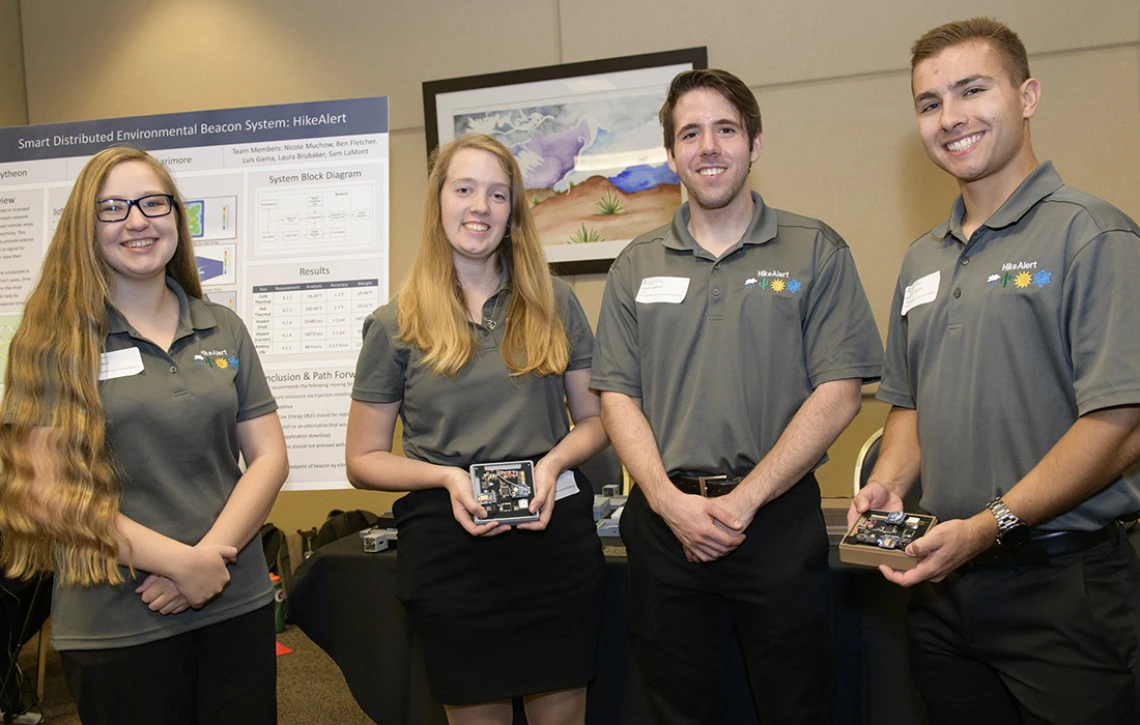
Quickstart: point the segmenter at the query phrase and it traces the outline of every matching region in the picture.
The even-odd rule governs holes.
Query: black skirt
[[[432,696],[443,705],[467,705],[582,686],[594,676],[602,606],[604,561],[592,516],[593,492],[587,478],[575,472],[580,492],[556,502],[551,520],[544,532],[514,530],[488,538],[471,536],[454,520],[448,491],[441,489],[411,492],[393,506],[399,526],[397,592],[421,644]]]

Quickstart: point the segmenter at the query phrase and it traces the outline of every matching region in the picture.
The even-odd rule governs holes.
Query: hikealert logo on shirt
[[[1052,273],[1039,267],[1038,261],[1020,261],[1004,263],[999,272],[990,275],[987,279],[987,287],[992,288],[999,287],[1017,290],[1024,290],[1032,286],[1042,288],[1052,283]]]
[[[793,295],[803,289],[800,281],[791,277],[790,272],[773,270],[758,270],[756,277],[746,279],[744,285],[746,289],[757,288],[761,290],[777,293],[786,292]]]
[[[229,354],[227,350],[224,349],[220,350],[201,350],[193,357],[196,364],[222,369],[239,369],[239,358],[235,355]]]

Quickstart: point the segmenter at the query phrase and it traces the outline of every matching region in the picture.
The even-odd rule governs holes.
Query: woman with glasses
[[[356,367],[345,451],[349,477],[355,487],[410,492],[394,504],[399,526],[397,591],[420,641],[433,697],[445,705],[450,723],[511,723],[513,697],[522,697],[532,725],[584,723],[586,683],[593,676],[601,612],[602,556],[592,516],[592,484],[571,471],[606,446],[598,398],[588,390],[593,338],[588,320],[568,284],[550,276],[530,213],[518,165],[504,145],[485,135],[468,135],[443,147],[433,162],[422,237],[411,272],[395,300],[377,310],[365,321],[363,346]],[[475,500],[470,465],[533,461],[535,490],[519,487],[525,502]],[[515,525],[475,519],[518,505],[539,520]],[[402,420],[405,458],[391,453],[397,416]],[[520,482],[512,472],[495,496]]]
[[[0,526],[5,542],[0,562],[16,578],[55,569],[52,621],[53,646],[61,653],[66,679],[84,723],[274,723],[276,717],[273,593],[257,532],[288,473],[285,442],[274,402],[246,328],[230,309],[203,300],[185,210],[166,168],[143,151],[112,147],[95,155],[79,174],[47,251],[40,279],[28,299],[8,356],[0,433]]]

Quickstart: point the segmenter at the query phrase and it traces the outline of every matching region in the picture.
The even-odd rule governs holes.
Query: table
[[[394,593],[397,551],[366,554],[355,534],[320,548],[294,572],[287,608],[293,621],[338,664],[355,699],[367,715],[382,725],[447,725],[443,708],[430,698],[421,654],[405,614]],[[876,570],[841,564],[834,546],[831,551],[834,641],[838,678],[836,725],[876,724],[915,725],[927,722],[922,707],[910,681],[905,636],[906,592],[884,580]],[[625,631],[625,556],[606,555],[605,613],[597,674],[588,691],[587,722],[591,725],[636,725],[649,722]],[[739,649],[734,647],[730,662],[729,709],[725,722],[740,725],[757,723]],[[517,707],[515,723],[526,722]]]

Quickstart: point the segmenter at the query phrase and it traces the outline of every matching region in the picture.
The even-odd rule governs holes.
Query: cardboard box
[[[915,567],[919,560],[906,554],[905,549],[908,544],[926,534],[938,522],[934,516],[900,512],[868,511],[861,516],[846,534],[839,545],[840,560],[846,563],[877,567],[882,564],[897,570],[908,570]]]
[[[846,534],[848,529],[846,522],[846,518],[852,498],[846,497],[835,498],[823,497],[821,501],[821,508],[824,518],[830,544],[834,546],[839,544]]]
[[[595,494],[593,506],[593,518],[595,522],[599,521],[605,518],[614,508],[611,498]]]

